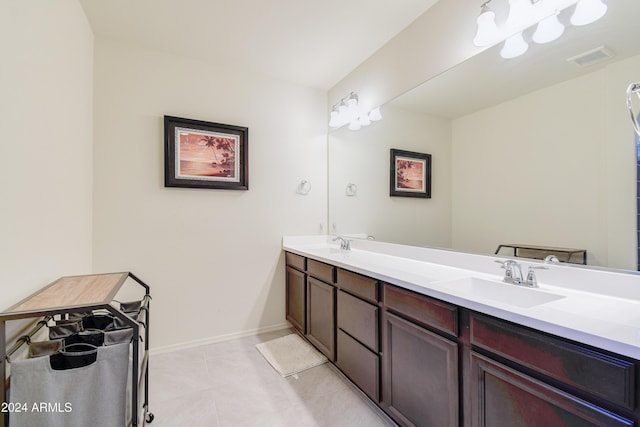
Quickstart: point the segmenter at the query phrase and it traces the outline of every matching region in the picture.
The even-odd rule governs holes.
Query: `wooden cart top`
[[[129,275],[128,271],[127,272],[113,273],[62,277],[36,292],[19,303],[0,313],[0,318],[19,318],[21,314],[28,315],[45,314],[63,309],[83,306],[92,307],[109,304]]]

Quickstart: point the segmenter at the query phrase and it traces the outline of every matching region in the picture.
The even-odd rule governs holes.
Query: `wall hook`
[[[348,183],[350,184],[347,184],[345,192],[346,194],[346,196],[351,197],[356,196],[358,188],[356,184],[352,183]]]
[[[297,187],[296,192],[297,194],[306,195],[311,191],[311,183],[304,179],[302,180],[301,180]]]

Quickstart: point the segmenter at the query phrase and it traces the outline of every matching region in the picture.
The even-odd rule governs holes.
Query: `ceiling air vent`
[[[585,67],[588,66],[605,61],[613,57],[614,53],[609,49],[603,46],[596,48],[567,59],[567,60],[576,64],[581,67]]]

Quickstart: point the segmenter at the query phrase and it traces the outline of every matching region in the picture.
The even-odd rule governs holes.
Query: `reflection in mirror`
[[[609,10],[603,19],[587,27],[568,27],[562,38],[551,44],[532,45],[525,56],[509,60],[501,59],[496,45],[381,107],[384,120],[356,133],[345,129],[329,132],[329,233],[371,235],[382,241],[421,246],[442,247],[491,255],[500,244],[520,244],[587,249],[589,265],[635,269],[638,250],[636,222],[636,146],[626,104],[626,89],[631,82],[640,81],[640,28],[635,17],[640,16],[640,3],[636,0],[608,1]],[[432,199],[389,197],[389,153],[391,148],[432,154]],[[359,183],[356,196],[347,197],[344,189],[351,182]],[[559,15],[560,20],[568,21],[571,9]]]

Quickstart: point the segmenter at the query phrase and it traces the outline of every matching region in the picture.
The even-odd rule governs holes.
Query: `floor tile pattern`
[[[250,427],[257,426],[278,427],[282,426],[301,427],[385,427],[395,425],[333,368],[327,364],[316,367],[291,377],[283,378],[274,370],[256,349],[254,345],[288,334],[292,330],[282,330],[224,342],[150,356],[150,410],[156,416],[150,427]]]

